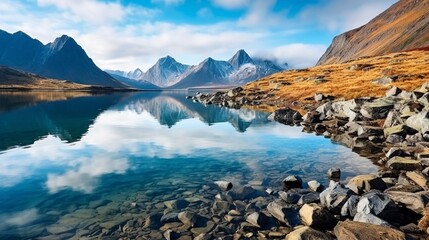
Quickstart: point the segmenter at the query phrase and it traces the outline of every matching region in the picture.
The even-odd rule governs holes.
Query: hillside
[[[139,80],[128,78],[120,75],[112,74],[114,73],[109,73],[112,77],[124,84],[136,89],[143,90],[160,90],[161,88],[147,81],[143,80]]]
[[[32,38],[23,32],[18,32],[11,34],[0,30],[0,64],[9,67],[37,74],[48,78],[69,80],[73,82],[82,84],[104,86],[116,88],[124,88],[125,86],[97,67],[92,60],[81,47],[76,42],[73,38],[65,35],[55,39],[52,43],[44,45],[36,39]]]
[[[398,53],[394,53],[382,56],[362,58],[339,64],[324,65],[305,69],[285,71],[271,75],[243,86],[246,98],[252,100],[259,99],[262,105],[259,107],[266,108],[274,108],[283,107],[295,100],[302,101],[308,99],[312,100],[315,93],[321,93],[347,99],[370,96],[377,97],[384,95],[386,91],[392,86],[396,86],[401,89],[409,91],[421,86],[424,82],[429,81],[429,52],[420,50]]]
[[[96,89],[92,87],[92,86],[74,83],[64,80],[51,79],[42,77],[37,75],[27,73],[10,68],[2,66],[0,66],[0,89],[16,89],[49,90],[87,90]]]
[[[429,46],[429,9],[429,1],[425,0],[401,0],[363,26],[347,32],[335,37],[332,43],[320,59],[316,65],[338,63],[364,56],[376,56]]]

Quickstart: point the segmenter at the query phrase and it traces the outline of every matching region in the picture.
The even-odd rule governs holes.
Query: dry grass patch
[[[254,92],[257,88],[263,94],[274,93],[274,97],[268,97],[263,100],[270,101],[285,102],[310,98],[316,93],[320,93],[332,95],[338,98],[350,99],[354,98],[367,96],[378,97],[383,96],[387,90],[393,86],[409,91],[418,87],[429,80],[429,70],[428,66],[429,58],[429,51],[411,51],[409,52],[396,53],[375,57],[365,57],[349,61],[345,63],[318,66],[306,69],[285,71],[269,76],[248,84],[243,87],[246,93]],[[383,77],[393,79],[392,83],[386,84],[385,85],[374,83],[374,81]]]

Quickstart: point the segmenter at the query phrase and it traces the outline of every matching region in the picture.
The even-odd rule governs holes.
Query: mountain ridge
[[[126,86],[98,68],[82,47],[72,38],[66,35],[57,38],[52,42],[45,45],[38,40],[33,38],[21,31],[11,34],[2,30],[0,32],[0,65],[2,65],[50,78],[66,80],[81,84],[103,86],[115,88],[126,88]]]
[[[386,55],[386,54],[421,48],[429,46],[429,18],[426,17],[429,15],[429,1],[423,0],[400,0],[366,24],[358,28],[346,32],[335,37],[329,47],[319,60],[317,65],[339,63],[360,57]]]
[[[284,68],[280,67],[270,60],[257,58],[251,58],[244,49],[239,49],[228,61],[216,60],[211,57],[205,59],[197,65],[188,65],[177,62],[174,58],[169,55],[161,58],[150,68],[139,77],[127,77],[131,74],[137,71],[144,72],[138,69],[129,72],[118,70],[104,70],[110,74],[120,78],[125,77],[129,79],[133,79],[137,82],[146,81],[155,85],[161,88],[170,89],[180,89],[198,87],[228,87],[240,85],[284,70]],[[125,84],[129,84],[128,80]]]

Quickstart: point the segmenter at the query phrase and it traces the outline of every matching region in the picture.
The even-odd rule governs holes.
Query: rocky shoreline
[[[351,179],[346,183],[331,181],[330,185],[324,187],[314,180],[308,183],[308,189],[304,189],[299,176],[287,176],[284,181],[284,189],[279,191],[268,190],[269,197],[263,197],[264,204],[259,204],[259,210],[240,212],[241,223],[234,229],[230,239],[272,239],[277,233],[279,238],[294,239],[428,239],[429,229],[429,83],[425,83],[419,88],[409,92],[393,87],[387,92],[385,97],[375,98],[360,98],[349,100],[335,100],[330,96],[315,94],[313,107],[305,107],[305,115],[293,109],[298,103],[293,103],[292,106],[274,111],[270,118],[283,124],[302,126],[304,131],[318,134],[349,147],[354,151],[372,160],[379,168],[378,175],[359,175]],[[264,96],[253,95],[249,97],[243,93],[243,89],[239,87],[228,91],[209,94],[198,93],[188,98],[206,105],[212,104],[235,108],[264,104]],[[339,169],[333,169],[327,174],[332,178],[338,177]],[[229,212],[222,217],[230,219]],[[203,236],[213,236],[209,231]],[[221,198],[215,201],[226,201]],[[234,203],[233,197],[230,202]]]

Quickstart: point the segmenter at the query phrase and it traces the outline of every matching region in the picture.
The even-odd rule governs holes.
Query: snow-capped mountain
[[[250,64],[254,65],[254,62],[252,58],[242,49],[241,49],[228,61],[232,66],[235,69],[239,69],[242,65],[249,64]]]
[[[209,58],[205,60],[197,66],[190,67],[180,78],[178,82],[170,87],[173,89],[181,89],[193,87],[222,86],[233,86],[240,85],[281,71],[284,69],[269,60],[257,59],[252,59],[244,50],[240,50],[228,61],[219,61]]]
[[[180,89],[198,86],[228,85],[228,80],[229,76],[233,73],[233,69],[232,65],[225,61],[218,61],[211,58],[208,58],[196,66],[191,67],[188,71],[183,74],[177,84],[174,85],[170,88]]]
[[[126,71],[116,70],[105,69],[104,71],[111,75],[115,75],[116,77],[118,76],[127,78],[137,80],[142,79],[144,72],[138,68],[137,69],[127,72]]]
[[[142,77],[137,79],[148,81],[158,86],[163,87],[167,87],[175,84],[182,79],[181,76],[190,66],[179,63],[173,58],[169,55],[158,60],[156,64],[149,69],[146,73],[144,73]]]
[[[140,81],[146,81],[162,88],[177,89],[183,89],[195,87],[232,86],[240,85],[275,73],[285,69],[268,60],[254,58],[253,60],[244,50],[239,50],[232,58],[227,61],[223,61],[215,60],[210,57],[206,59],[198,65],[194,66],[185,65],[178,62],[173,58],[169,56],[164,57],[158,60],[157,63],[144,73],[139,69],[130,72],[106,70],[110,74]]]
[[[144,72],[140,69],[138,68],[132,71],[128,71],[130,72],[125,73],[124,77],[126,77],[130,79],[134,79],[138,80],[143,78]]]

